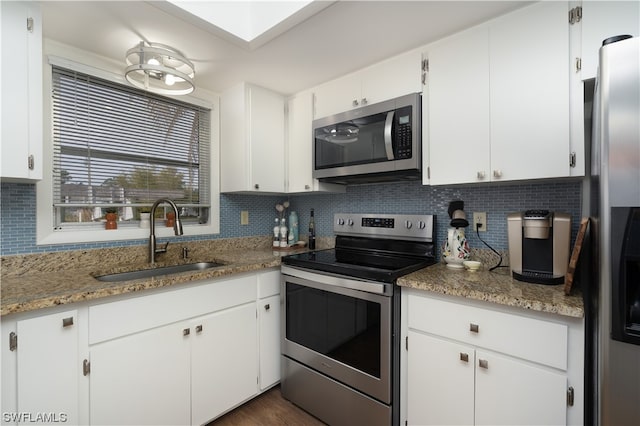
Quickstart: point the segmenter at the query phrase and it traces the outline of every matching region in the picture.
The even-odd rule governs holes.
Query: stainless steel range
[[[394,285],[399,277],[435,263],[435,243],[433,239],[435,215],[336,214],[334,219],[335,249],[321,250],[283,257],[281,291],[283,306],[282,331],[282,376],[281,388],[283,396],[330,425],[398,425],[399,418],[400,288]]]

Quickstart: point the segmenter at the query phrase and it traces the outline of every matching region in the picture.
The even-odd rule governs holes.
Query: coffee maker
[[[542,284],[563,284],[569,263],[571,227],[571,220],[569,214],[553,212],[547,210],[528,210],[523,212],[512,213],[508,215],[508,240],[510,263],[513,278],[519,281]]]

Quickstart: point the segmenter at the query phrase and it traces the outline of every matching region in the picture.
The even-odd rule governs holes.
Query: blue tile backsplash
[[[459,199],[465,201],[465,210],[470,221],[473,211],[487,211],[488,232],[480,234],[482,238],[496,249],[507,250],[506,219],[507,213],[536,208],[546,209],[568,213],[572,216],[573,237],[575,238],[580,218],[581,194],[581,183],[575,180],[551,182],[488,184],[436,187],[424,186],[419,182],[407,182],[349,186],[345,194],[311,194],[292,196],[262,196],[223,194],[220,199],[220,235],[180,237],[181,241],[265,235],[270,235],[276,215],[275,204],[288,199],[292,209],[299,213],[300,235],[306,235],[310,209],[315,208],[317,236],[331,236],[333,232],[333,214],[338,212],[428,214],[436,214],[436,239],[439,246],[445,236],[449,221],[447,210],[450,200]],[[8,255],[144,244],[145,240],[38,246],[36,244],[36,190],[33,184],[1,183],[0,206],[0,255]],[[485,248],[469,227],[466,234],[472,248]],[[249,211],[249,225],[240,225],[240,213],[243,209]]]

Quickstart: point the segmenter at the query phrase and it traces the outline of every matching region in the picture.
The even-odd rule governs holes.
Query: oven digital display
[[[362,227],[366,227],[387,228],[394,228],[394,218],[362,218]]]

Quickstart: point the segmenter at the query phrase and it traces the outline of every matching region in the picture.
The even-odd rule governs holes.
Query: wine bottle
[[[311,209],[310,216],[309,226],[308,245],[309,249],[314,250],[316,247],[315,223],[314,216],[314,209]]]

